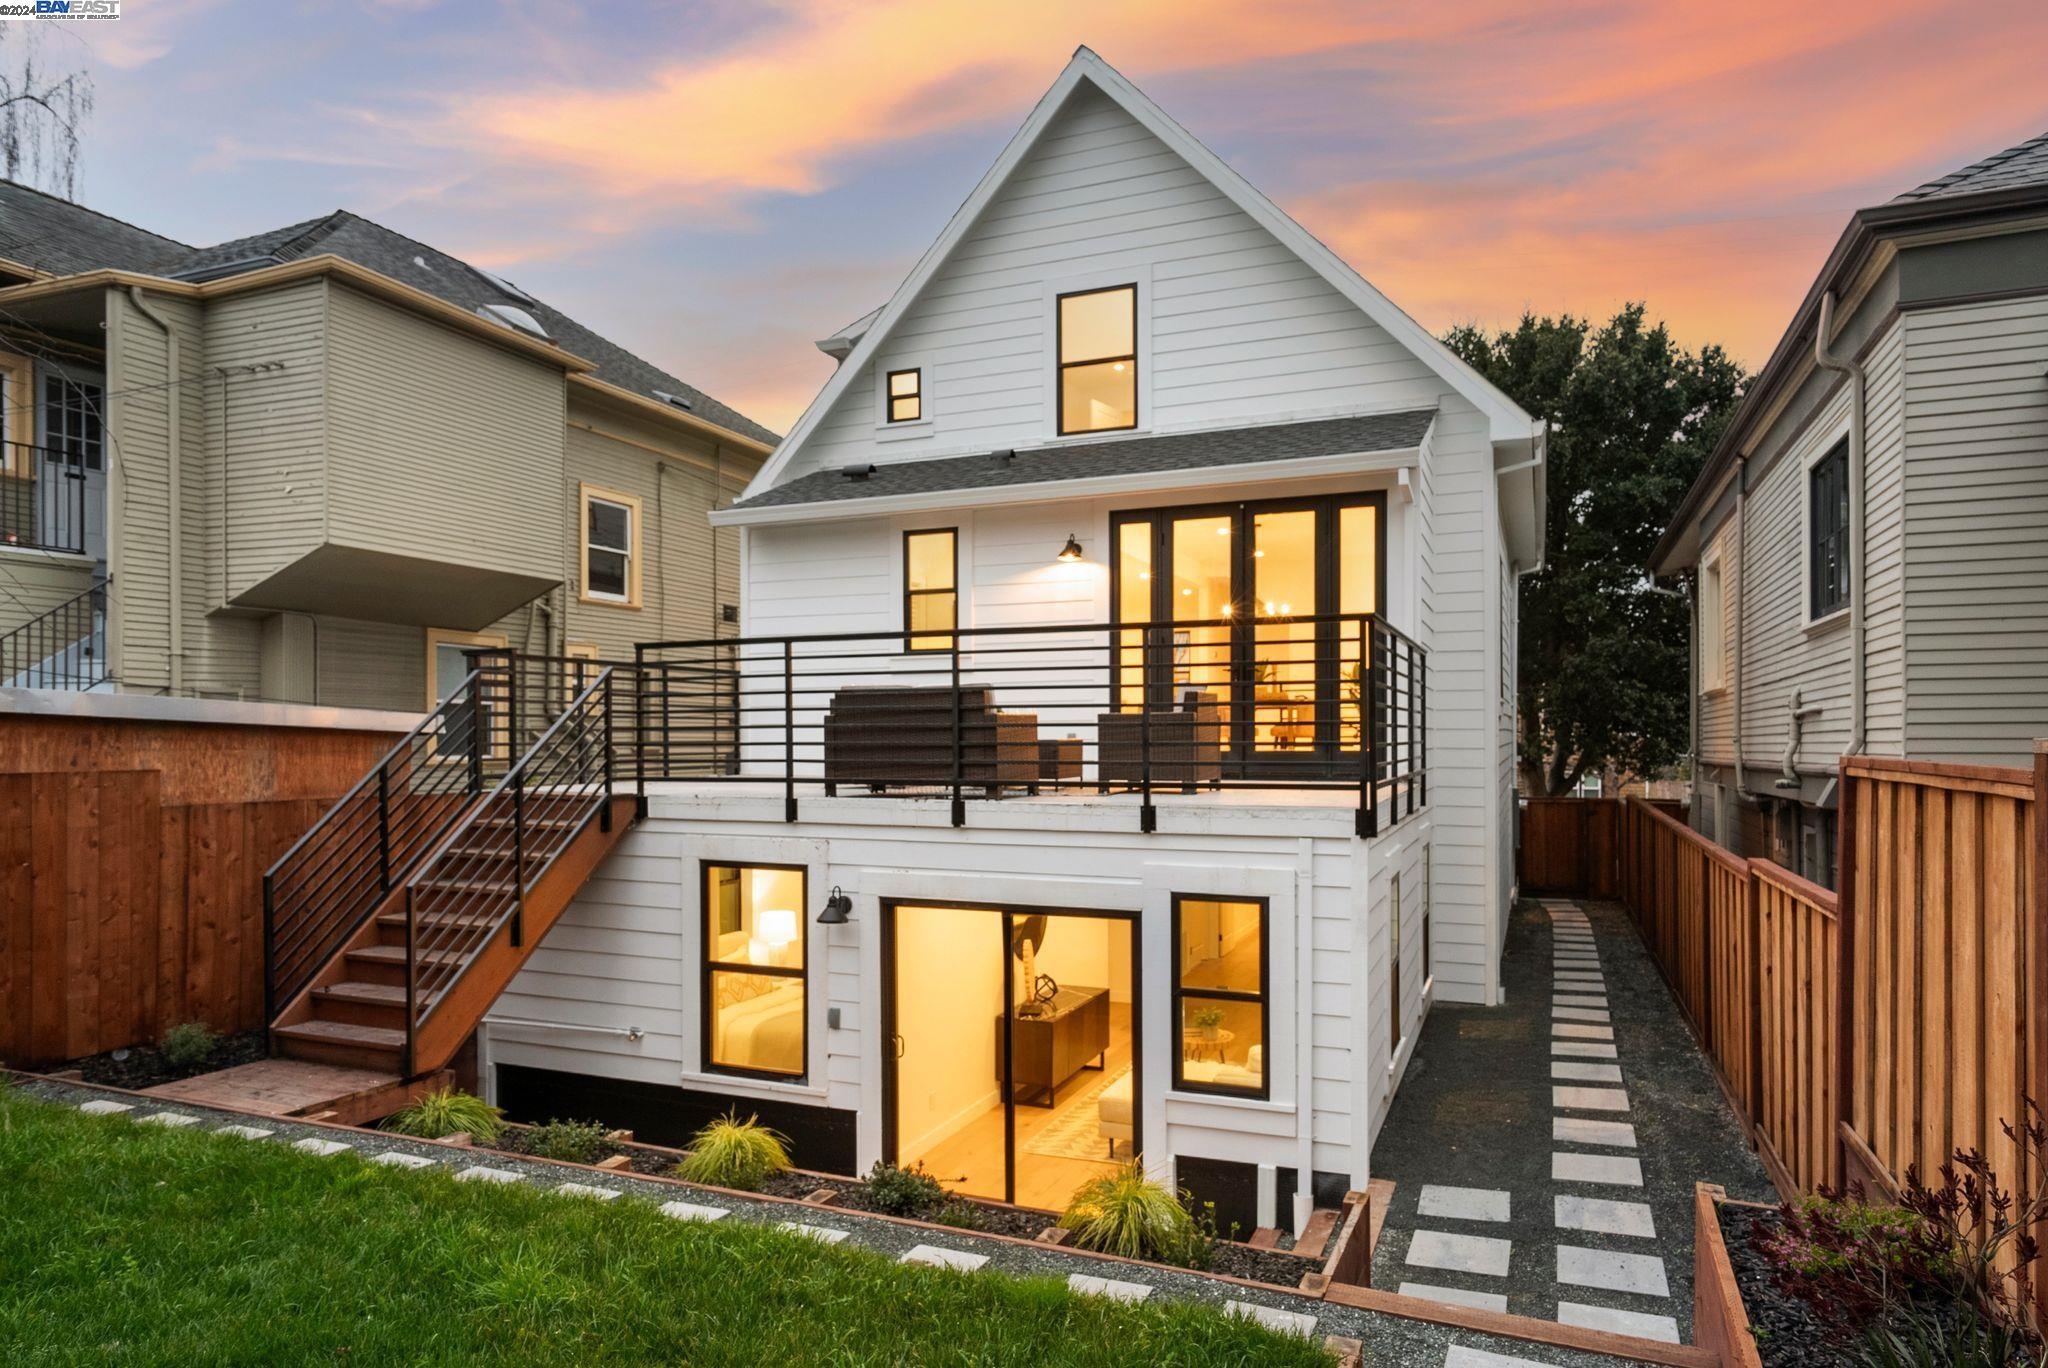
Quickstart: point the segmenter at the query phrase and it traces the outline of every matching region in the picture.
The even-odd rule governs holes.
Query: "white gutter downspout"
[[[130,285],[127,295],[138,311],[164,333],[166,339],[167,407],[168,425],[167,448],[167,496],[169,620],[168,624],[169,692],[173,697],[184,695],[183,565],[180,350],[178,337],[170,322],[147,302],[139,286]]]
[[[1743,706],[1744,623],[1743,618],[1744,599],[1743,586],[1746,569],[1747,456],[1738,458],[1736,469],[1736,571],[1733,588],[1734,610],[1732,619],[1735,625],[1734,638],[1732,693],[1733,714],[1732,723],[1736,791],[1739,799],[1755,797],[1747,788],[1742,734]]]
[[[1851,417],[1848,441],[1848,480],[1850,551],[1850,653],[1851,657],[1850,734],[1843,758],[1859,755],[1865,746],[1865,704],[1866,680],[1864,591],[1865,549],[1864,503],[1866,400],[1866,375],[1860,363],[1835,357],[1831,351],[1836,296],[1831,290],[1822,296],[1816,328],[1815,361],[1818,367],[1844,376],[1851,393]]]

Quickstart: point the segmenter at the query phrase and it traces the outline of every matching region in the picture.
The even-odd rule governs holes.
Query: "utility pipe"
[[[166,335],[167,414],[168,420],[167,453],[168,596],[169,690],[172,696],[182,696],[184,680],[183,563],[180,346],[178,336],[171,323],[146,300],[139,286],[129,285],[128,296],[138,311]]]
[[[1864,748],[1866,724],[1865,703],[1866,681],[1864,581],[1865,558],[1864,489],[1867,374],[1859,362],[1834,355],[1831,350],[1836,296],[1832,290],[1822,296],[1816,328],[1814,361],[1819,368],[1842,375],[1850,387],[1851,417],[1848,438],[1848,483],[1850,550],[1850,736],[1842,758],[1858,755]]]
[[[1732,726],[1737,798],[1754,798],[1747,786],[1744,762],[1742,723],[1743,719],[1744,603],[1743,585],[1746,569],[1747,456],[1738,458],[1736,469],[1736,505],[1735,512],[1736,562],[1733,589],[1733,614],[1728,616],[1724,598],[1724,617],[1734,623],[1734,645],[1732,667]]]

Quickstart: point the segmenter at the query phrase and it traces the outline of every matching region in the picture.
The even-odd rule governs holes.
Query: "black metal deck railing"
[[[908,636],[898,631],[642,644],[631,669],[619,670],[621,771],[649,779],[780,786],[789,821],[806,794],[945,797],[955,824],[965,823],[968,799],[1062,790],[1137,795],[1141,829],[1154,830],[1159,795],[1240,790],[1329,790],[1355,794],[1358,832],[1369,836],[1427,802],[1427,657],[1423,648],[1373,614],[987,628]]]
[[[80,553],[86,549],[87,511],[87,481],[82,461],[78,456],[27,444],[0,441],[0,544],[23,548]]]
[[[99,578],[86,589],[0,636],[0,687],[90,692],[108,679],[106,652],[106,617],[108,578]]]

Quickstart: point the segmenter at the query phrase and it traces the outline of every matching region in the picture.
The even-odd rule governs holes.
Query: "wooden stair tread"
[[[275,1034],[292,1039],[383,1050],[402,1050],[406,1042],[405,1032],[397,1029],[357,1025],[319,1019],[314,1019],[273,1028]]]
[[[378,945],[354,948],[347,951],[348,958],[404,966],[407,951],[403,945],[393,946]],[[439,950],[420,950],[415,957],[423,964],[459,964],[467,957],[462,953]]]
[[[385,1006],[404,1007],[405,989],[401,986],[351,981],[345,981],[316,989],[313,995],[316,999],[344,1001]]]
[[[494,926],[503,918],[497,911],[470,913],[449,913],[421,912],[416,909],[414,913],[415,927],[421,930],[436,930],[454,927],[469,929]],[[385,927],[402,928],[406,925],[406,914],[402,912],[378,913],[377,922]]]
[[[414,879],[409,886],[417,892],[491,893],[508,894],[516,890],[516,883],[510,879],[477,879],[459,876],[442,878],[429,876]]]

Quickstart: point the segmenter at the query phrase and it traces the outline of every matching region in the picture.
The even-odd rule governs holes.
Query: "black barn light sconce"
[[[840,887],[835,885],[817,919],[820,925],[837,925],[846,924],[850,919],[852,904],[850,897],[844,894]]]
[[[1070,533],[1064,546],[1055,558],[1061,562],[1077,562],[1083,559],[1084,555],[1083,549],[1076,536]]]

